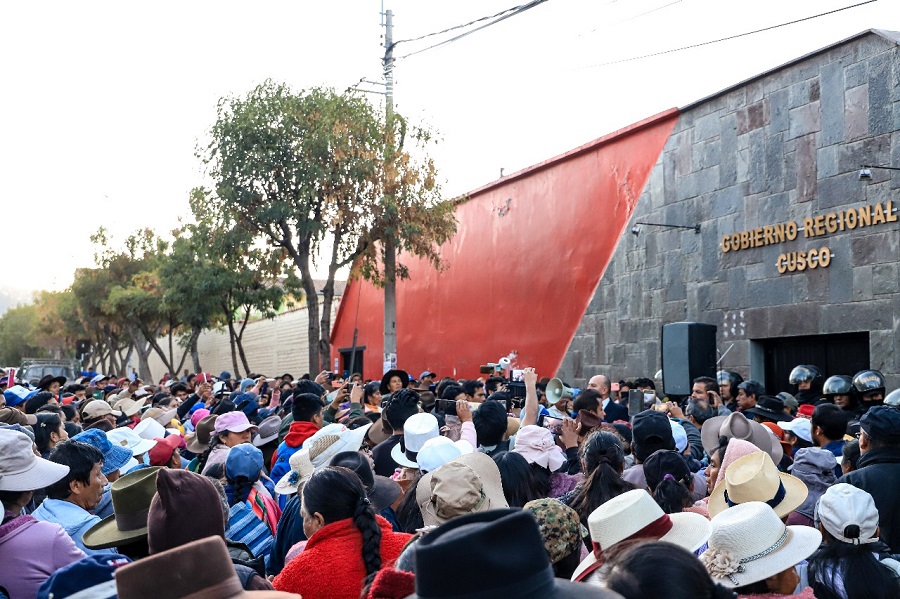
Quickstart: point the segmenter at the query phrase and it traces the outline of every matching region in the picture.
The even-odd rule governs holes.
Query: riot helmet
[[[736,372],[728,370],[721,370],[717,372],[717,381],[722,397],[727,400],[733,400],[736,398],[738,390],[738,385],[744,381],[741,375]],[[726,392],[729,394],[726,396]]]
[[[833,375],[826,380],[823,386],[823,394],[830,399],[835,395],[850,395],[854,390],[852,377],[845,375]]]
[[[877,370],[863,370],[855,374],[852,380],[854,389],[862,396],[864,402],[871,404],[876,403],[880,403],[883,399],[885,391],[885,380],[883,375]],[[875,396],[881,396],[876,398]]]
[[[823,378],[820,370],[816,366],[810,365],[799,365],[794,367],[789,376],[789,383],[792,385],[798,385],[804,382],[808,382],[812,384]]]
[[[896,407],[900,407],[900,388],[894,390],[886,396],[883,403],[890,406]]]

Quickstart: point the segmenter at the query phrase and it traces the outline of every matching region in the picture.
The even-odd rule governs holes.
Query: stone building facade
[[[831,362],[833,368],[872,367],[886,374],[889,389],[900,386],[900,198],[900,172],[871,168],[871,179],[860,179],[861,165],[900,165],[900,33],[870,30],[793,61],[681,109],[673,131],[655,165],[635,209],[562,362],[559,375],[579,387],[596,373],[607,373],[614,379],[653,376],[660,368],[660,327],[670,322],[697,321],[716,325],[720,366],[764,382],[771,391],[787,389],[785,363]],[[629,231],[640,222],[701,227],[699,231],[642,225],[637,235]],[[779,237],[777,226],[794,224],[796,237]]]

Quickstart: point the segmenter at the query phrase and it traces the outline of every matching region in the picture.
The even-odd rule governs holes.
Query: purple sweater
[[[13,598],[35,597],[41,584],[49,578],[56,570],[85,557],[84,553],[79,549],[59,524],[38,520],[28,514],[14,518],[0,527],[0,586],[5,587]]]

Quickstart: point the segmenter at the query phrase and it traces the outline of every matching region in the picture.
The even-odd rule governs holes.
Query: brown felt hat
[[[225,537],[225,518],[219,493],[214,484],[207,477],[185,470],[175,470],[166,468],[159,471],[156,481],[156,493],[151,502],[148,516],[147,531],[148,544],[151,555],[211,536]],[[188,506],[185,502],[185,498],[190,498]]]
[[[191,452],[195,454],[201,454],[207,449],[211,442],[216,420],[219,415],[213,414],[202,418],[197,424],[194,434],[186,438],[186,448]]]

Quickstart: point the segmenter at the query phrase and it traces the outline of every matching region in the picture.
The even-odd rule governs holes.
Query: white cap
[[[671,419],[669,421],[672,430],[677,452],[682,453],[687,448],[688,442],[686,431],[684,427],[681,424]]]
[[[816,507],[816,516],[826,530],[837,540],[851,544],[867,544],[879,541],[877,533],[879,522],[879,514],[872,497],[868,492],[846,483],[840,483],[829,487],[819,500]]]
[[[439,467],[448,462],[465,454],[472,453],[474,450],[469,442],[462,440],[455,442],[446,437],[440,436],[434,438],[428,439],[423,445],[417,455],[417,461],[419,469],[424,473],[436,470]]]
[[[779,423],[779,427],[784,431],[790,432],[799,438],[811,443],[813,442],[812,437],[812,429],[811,420],[804,418],[795,418],[794,420]]]

